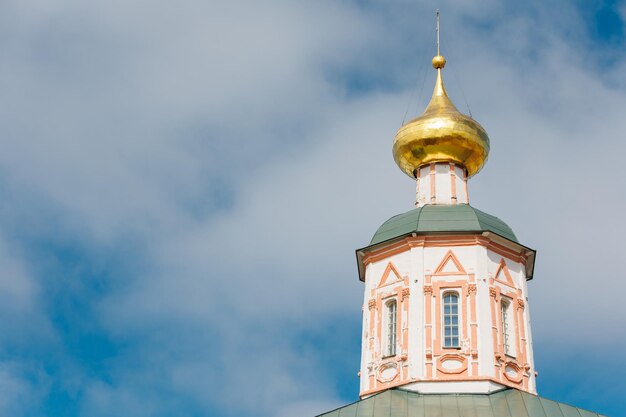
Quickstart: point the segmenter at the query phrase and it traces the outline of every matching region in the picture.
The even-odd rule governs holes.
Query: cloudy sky
[[[365,246],[383,220],[412,208],[415,185],[396,167],[391,156],[391,141],[406,112],[412,117],[423,110],[433,87],[434,8],[441,8],[443,53],[449,59],[444,75],[450,95],[460,109],[471,112],[490,134],[492,149],[487,165],[470,183],[471,204],[508,222],[524,244],[538,250],[536,273],[529,287],[539,391],[544,396],[614,416],[626,416],[626,311],[624,158],[626,147],[626,1],[368,0],[154,1],[3,0],[0,7],[0,414],[19,416],[307,416],[357,400],[362,286],[357,277],[354,249]]]

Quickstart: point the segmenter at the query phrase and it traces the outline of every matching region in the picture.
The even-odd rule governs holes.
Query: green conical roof
[[[492,232],[518,244],[516,236],[508,225],[496,217],[483,212],[467,204],[457,204],[455,205],[426,205],[393,217],[388,220],[380,226],[374,235],[370,243],[372,245],[413,233],[462,232],[482,232],[487,231]]]
[[[395,388],[385,391],[354,403],[320,415],[326,417],[603,417],[602,415],[565,404],[557,402],[516,389],[507,389],[489,394],[422,394]]]

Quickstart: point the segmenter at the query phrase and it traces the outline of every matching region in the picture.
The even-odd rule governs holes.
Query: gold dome
[[[394,159],[398,165],[407,175],[414,177],[415,170],[421,166],[435,162],[451,162],[464,166],[467,170],[469,176],[476,174],[483,166],[487,159],[489,151],[489,139],[486,132],[480,124],[470,117],[460,113],[449,98],[442,81],[441,70],[446,64],[444,56],[438,55],[432,59],[433,67],[437,69],[437,79],[433,95],[424,113],[401,127],[396,134],[393,146]]]

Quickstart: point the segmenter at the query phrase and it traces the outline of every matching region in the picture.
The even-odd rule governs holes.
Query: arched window
[[[391,300],[386,303],[386,341],[385,356],[396,356],[396,342],[397,336],[396,332],[397,326],[397,305],[396,300]]]
[[[515,355],[515,350],[513,342],[513,338],[512,334],[513,330],[510,319],[510,311],[511,301],[502,297],[501,304],[502,340],[504,352],[506,355],[514,357]]]
[[[459,295],[455,292],[446,292],[443,296],[443,348],[457,348],[460,346],[459,341]]]

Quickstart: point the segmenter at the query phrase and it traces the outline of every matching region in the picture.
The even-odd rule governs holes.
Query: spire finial
[[[432,60],[432,64],[435,69],[439,70],[444,68],[446,61],[444,57],[440,53],[440,22],[439,24],[440,13],[439,9],[436,9],[436,29],[437,51],[437,55]]]
[[[394,140],[393,149],[394,158],[401,170],[411,177],[416,179],[416,169],[431,163],[447,162],[456,164],[465,168],[469,178],[477,173],[485,163],[489,152],[489,139],[484,129],[473,119],[460,113],[450,99],[445,89],[442,76],[442,69],[446,63],[445,58],[440,54],[439,29],[439,10],[436,10],[436,29],[438,54],[432,60],[432,65],[437,71],[437,77],[431,100],[422,115],[403,125],[398,131]]]
[[[439,27],[439,23],[440,13],[439,9],[436,9],[436,26],[437,46],[437,55],[440,55],[440,42]]]

